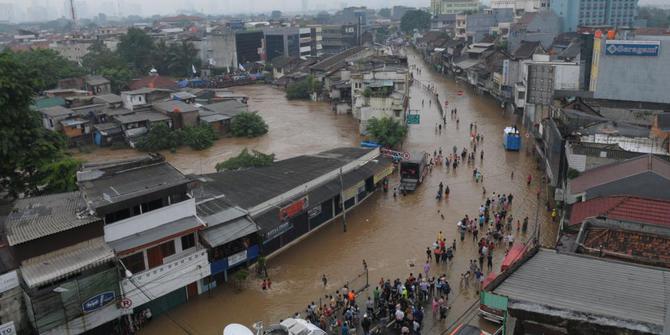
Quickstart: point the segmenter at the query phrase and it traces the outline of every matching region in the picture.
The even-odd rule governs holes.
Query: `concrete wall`
[[[238,65],[236,49],[235,36],[234,32],[226,32],[224,33],[220,33],[210,34],[198,42],[196,46],[200,51],[199,55],[203,64],[208,64],[210,57],[214,62],[214,66],[219,68],[230,67],[236,68]]]

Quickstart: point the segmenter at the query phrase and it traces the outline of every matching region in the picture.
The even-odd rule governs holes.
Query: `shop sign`
[[[317,206],[312,208],[308,211],[308,215],[309,219],[315,218],[315,217],[319,216],[322,212],[322,207],[320,204]]]
[[[619,56],[658,56],[660,48],[660,41],[632,40],[607,40],[605,49],[606,55]]]
[[[115,300],[115,293],[112,291],[107,291],[92,297],[85,301],[82,305],[82,312],[87,313],[92,312],[101,308]]]
[[[280,221],[285,221],[295,216],[299,213],[303,211],[308,205],[308,198],[309,197],[305,196],[280,209],[279,214]]]
[[[7,273],[6,274],[0,275],[0,293],[6,292],[7,291],[19,286],[19,282],[17,273],[16,271],[12,271]]]
[[[13,320],[9,322],[5,323],[0,325],[0,335],[17,335]]]
[[[242,251],[232,255],[228,257],[228,266],[231,267],[244,261],[247,259],[247,251],[246,249]]]
[[[359,181],[357,184],[349,188],[343,192],[343,194],[342,198],[344,201],[348,200],[352,198],[358,194],[361,187],[365,188],[365,184],[364,181]]]
[[[291,223],[287,221],[269,231],[266,235],[266,241],[272,240],[273,239],[285,233],[294,227],[292,225]]]

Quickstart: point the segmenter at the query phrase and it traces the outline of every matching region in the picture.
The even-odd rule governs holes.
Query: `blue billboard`
[[[660,41],[631,40],[607,40],[605,49],[606,55],[619,56],[658,56],[660,49]]]
[[[92,312],[101,308],[105,306],[111,302],[115,300],[115,293],[111,291],[107,291],[92,297],[85,301],[82,305],[82,312],[87,313]]]

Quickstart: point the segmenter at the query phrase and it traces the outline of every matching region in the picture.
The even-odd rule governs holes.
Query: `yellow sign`
[[[393,166],[390,166],[385,169],[374,175],[373,180],[374,184],[376,184],[387,176],[393,173]]]
[[[602,40],[596,37],[594,40],[592,60],[590,80],[589,87],[589,91],[595,92],[597,84],[599,61],[602,51],[601,52],[602,46]]]
[[[364,181],[360,181],[355,185],[344,191],[342,197],[344,201],[345,201],[357,195],[358,193],[359,188],[364,187],[365,184]]]

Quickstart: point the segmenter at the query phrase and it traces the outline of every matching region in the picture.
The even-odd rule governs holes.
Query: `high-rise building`
[[[524,12],[532,12],[548,8],[549,0],[491,0],[490,5],[492,9],[509,8],[513,9],[517,15],[521,15]]]
[[[628,26],[632,25],[638,13],[638,0],[551,0],[550,7],[558,16],[562,18],[564,31],[576,31],[579,26]]]
[[[479,0],[431,0],[431,13],[433,16],[449,14],[460,14],[466,12],[475,12],[479,10],[480,4]]]

